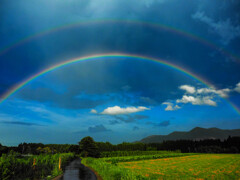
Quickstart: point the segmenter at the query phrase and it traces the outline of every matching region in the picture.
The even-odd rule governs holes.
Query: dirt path
[[[97,178],[93,171],[87,167],[86,167],[82,164],[81,163],[81,159],[79,158],[71,162],[66,168],[63,175],[59,180],[97,180]]]

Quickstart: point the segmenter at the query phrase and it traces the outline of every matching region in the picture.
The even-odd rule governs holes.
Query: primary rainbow
[[[159,63],[173,69],[183,73],[196,80],[202,83],[211,88],[213,88],[213,86],[208,82],[202,78],[196,75],[191,72],[176,65],[168,62],[164,60],[148,57],[138,55],[119,53],[110,53],[108,54],[99,54],[81,57],[73,59],[68,60],[57,64],[41,71],[34,75],[28,78],[22,82],[13,87],[3,95],[0,99],[0,104],[2,103],[11,96],[35,79],[47,73],[65,66],[80,62],[80,61],[84,61],[96,59],[107,58],[133,58],[135,59],[146,60]],[[233,108],[240,116],[240,110],[233,104],[229,101],[230,100],[225,99]]]
[[[139,25],[147,26],[157,28],[163,30],[180,35],[181,36],[189,38],[213,49],[216,50],[225,56],[235,60],[240,63],[240,58],[237,56],[225,50],[221,47],[219,47],[216,45],[202,38],[188,32],[169,26],[154,22],[148,22],[136,20],[132,20],[112,19],[98,19],[96,20],[92,20],[76,22],[59,26],[48,29],[37,33],[26,37],[7,46],[1,49],[0,50],[0,56],[15,48],[33,40],[44,36],[50,34],[60,31],[64,30],[78,27],[82,26],[86,26],[98,24],[102,24],[117,23]]]

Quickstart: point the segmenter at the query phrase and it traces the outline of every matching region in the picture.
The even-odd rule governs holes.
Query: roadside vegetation
[[[36,155],[22,156],[21,154],[13,152],[8,153],[10,154],[3,154],[0,158],[0,179],[4,180],[13,179],[41,179],[46,178],[50,179],[53,177],[57,176],[62,173],[65,167],[68,163],[70,161],[75,158],[73,153],[55,154],[46,154]]]

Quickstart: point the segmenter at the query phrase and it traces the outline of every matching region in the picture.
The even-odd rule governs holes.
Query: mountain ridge
[[[215,127],[209,128],[196,127],[188,131],[175,131],[167,135],[154,135],[148,136],[140,140],[140,142],[145,143],[160,143],[164,141],[171,140],[194,140],[213,139],[219,139],[223,140],[228,138],[230,136],[240,136],[240,129],[220,129]]]

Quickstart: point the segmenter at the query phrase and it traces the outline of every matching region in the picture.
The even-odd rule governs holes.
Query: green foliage
[[[99,149],[96,143],[93,139],[92,137],[88,136],[86,137],[84,137],[79,143],[80,149],[82,152],[81,156],[82,155],[84,157],[99,157],[100,155]]]
[[[41,148],[43,147],[38,147],[36,150],[38,154],[52,154],[56,153],[56,150],[49,148],[51,147],[47,147]]]
[[[147,149],[145,150],[150,151],[156,151],[158,149],[155,147],[147,147]]]
[[[22,156],[17,153],[11,152],[8,154],[3,154],[0,158],[0,179],[6,180],[9,179],[30,179],[43,178],[49,175],[56,176],[62,173],[62,169],[59,169],[59,158],[61,158],[61,167],[64,168],[70,160],[74,158],[74,154],[72,153],[59,154],[49,155],[51,154],[46,155],[42,154],[37,156]]]
[[[109,151],[101,152],[100,158],[101,157],[116,157],[131,156],[136,156],[149,155],[164,154],[173,153],[173,151],[159,151],[153,150],[155,151],[150,150],[152,151]],[[178,153],[180,153],[179,150]]]

